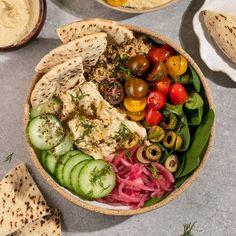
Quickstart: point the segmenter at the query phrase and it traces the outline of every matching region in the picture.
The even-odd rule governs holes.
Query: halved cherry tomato
[[[183,104],[187,101],[188,97],[188,94],[186,90],[182,84],[178,83],[175,83],[171,85],[169,91],[169,96],[172,104],[176,105]]]
[[[135,99],[140,99],[146,96],[146,95],[148,91],[148,84],[144,80],[136,78],[129,78],[125,83],[125,90],[127,95]]]
[[[144,110],[146,106],[146,97],[143,98],[138,100],[134,99],[130,97],[126,97],[124,100],[124,105],[126,109],[130,112],[139,112]]]
[[[157,125],[161,122],[162,118],[162,114],[158,111],[154,109],[148,108],[146,111],[145,117],[145,121],[149,124],[152,125]]]
[[[150,92],[148,96],[147,97],[147,103],[148,107],[154,109],[158,110],[164,107],[166,102],[166,98],[164,94],[162,92],[155,90],[157,91],[154,91]]]
[[[174,56],[175,55],[175,51],[174,50],[170,45],[166,44],[163,45],[164,50],[165,48],[168,52],[169,50],[170,56]]]
[[[184,74],[187,70],[188,66],[188,62],[185,57],[184,57],[180,55],[176,55],[169,58],[166,63],[167,70],[169,75],[173,78],[175,78],[180,75]]]
[[[164,78],[161,80],[155,83],[155,86],[157,90],[162,92],[166,97],[168,94],[171,82],[171,81],[170,79],[166,77],[167,78]]]
[[[148,58],[149,60],[152,64],[156,64],[162,62],[164,62],[171,56],[169,51],[162,47],[160,48],[151,48],[148,54]]]
[[[128,116],[129,117],[134,121],[140,121],[144,119],[146,112],[144,109],[143,111],[137,112],[132,112],[126,111],[126,113]]]
[[[167,74],[167,69],[164,63],[162,62],[158,63],[160,64],[155,65],[153,69],[149,75],[148,75],[147,79],[149,82],[153,82],[161,80],[163,78],[167,77],[168,73]]]
[[[113,6],[120,6],[124,5],[127,1],[128,0],[107,0],[108,4],[112,5]]]

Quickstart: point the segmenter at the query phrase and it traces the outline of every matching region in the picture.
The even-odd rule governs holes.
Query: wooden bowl
[[[45,170],[38,159],[36,154],[34,150],[31,146],[28,140],[27,135],[27,125],[29,120],[30,98],[31,93],[37,81],[41,78],[42,74],[36,74],[33,79],[30,86],[25,103],[24,124],[25,136],[27,140],[28,149],[30,153],[31,158],[37,169],[47,182],[66,199],[83,208],[99,213],[110,215],[134,215],[143,213],[148,212],[161,207],[167,204],[171,201],[175,199],[182,193],[196,180],[204,166],[209,156],[210,151],[212,147],[215,134],[215,124],[212,129],[209,142],[208,147],[204,156],[199,166],[189,178],[185,182],[181,187],[175,190],[167,197],[161,202],[151,206],[134,210],[127,209],[126,207],[116,207],[110,206],[95,202],[84,201],[61,186],[56,182],[51,177]],[[149,37],[153,40],[157,42],[163,42],[167,43],[172,47],[179,53],[186,57],[199,76],[206,94],[207,99],[210,107],[214,110],[214,105],[211,93],[209,87],[205,78],[199,67],[189,55],[175,43],[165,37],[160,35],[157,33],[139,27],[128,25],[123,25],[131,30],[136,33],[143,34]]]
[[[159,10],[166,7],[171,5],[177,2],[179,0],[172,0],[169,2],[156,7],[151,8],[139,9],[124,7],[116,7],[112,6],[109,4],[104,0],[96,0],[96,1],[105,6],[109,8],[117,11],[121,11],[121,12],[137,14],[146,13]]]
[[[47,11],[47,5],[46,0],[38,0],[40,3],[40,11],[38,20],[36,25],[32,31],[24,38],[18,42],[18,43],[3,47],[0,47],[0,52],[9,51],[15,50],[20,48],[28,44],[29,43],[38,36],[42,29],[46,19]]]

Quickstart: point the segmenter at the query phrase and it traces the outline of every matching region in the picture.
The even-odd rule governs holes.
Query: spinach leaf
[[[193,174],[191,173],[187,175],[178,179],[175,184],[175,188],[178,188]]]
[[[181,116],[183,113],[182,105],[174,105],[167,103],[166,104],[165,108],[164,113],[169,114],[169,113],[173,113],[179,116]]]
[[[200,162],[200,157],[196,157],[192,158],[186,155],[186,161],[185,166],[182,172],[179,176],[179,177],[183,177],[187,175],[193,171],[199,166]]]
[[[178,169],[175,173],[175,175],[174,173],[175,178],[179,178],[179,177],[181,174],[185,166],[186,160],[186,155],[184,155],[186,154],[182,155],[181,162]]]
[[[181,126],[177,131],[178,135],[182,138],[183,144],[182,142],[182,146],[179,150],[179,151],[183,152],[181,151],[186,151],[188,149],[190,142],[191,136],[190,138],[190,133],[188,125],[188,122],[186,117],[183,113],[182,116],[180,118]]]
[[[151,198],[151,199],[145,202],[144,207],[148,207],[156,204],[160,202],[170,195],[170,192],[167,193],[162,196],[157,198],[155,197],[156,198]]]
[[[196,90],[199,94],[201,87],[201,85],[200,80],[197,74],[191,65],[189,65],[192,75],[192,79],[195,91]]]
[[[189,97],[185,105],[185,107],[191,110],[194,110],[198,108],[203,106],[204,104],[203,100],[199,94],[194,91],[192,91],[189,93]]]
[[[172,155],[172,154],[174,150],[172,149],[168,150],[165,148],[164,148],[162,156],[160,160],[159,161],[160,163],[164,163],[169,156]]]
[[[188,119],[188,124],[191,125],[199,125],[201,123],[203,114],[203,106],[199,108],[194,110],[193,112],[189,114]]]

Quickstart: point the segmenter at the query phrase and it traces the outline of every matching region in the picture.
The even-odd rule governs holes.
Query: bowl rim
[[[108,209],[92,205],[79,199],[72,194],[70,194],[54,181],[42,166],[39,160],[28,139],[27,132],[27,125],[29,120],[30,98],[31,93],[37,81],[41,78],[42,74],[36,73],[33,78],[28,89],[28,90],[24,105],[24,136],[30,155],[31,159],[35,166],[46,181],[52,187],[66,199],[75,204],[81,207],[94,212],[103,214],[108,215],[125,216],[136,215],[152,211],[161,207],[167,204],[175,199],[179,196],[196,180],[206,163],[209,157],[210,151],[212,147],[214,142],[215,132],[215,121],[212,128],[207,149],[205,154],[200,164],[190,177],[186,180],[182,186],[175,190],[168,196],[160,202],[151,206],[141,208],[134,210]],[[215,108],[212,95],[208,84],[202,72],[198,66],[190,56],[179,46],[174,42],[166,37],[161,35],[158,33],[148,30],[144,28],[125,24],[120,24],[128,28],[136,33],[145,35],[149,37],[153,38],[158,41],[162,41],[168,44],[172,47],[179,53],[187,58],[188,61],[192,66],[198,74],[204,89],[209,105],[209,107],[215,111]]]
[[[44,25],[46,19],[47,11],[47,4],[46,0],[38,0],[40,4],[40,10],[38,20],[35,26],[32,31],[17,43],[2,47],[0,47],[0,52],[4,52],[16,50],[20,48],[25,46],[38,36],[42,29]]]
[[[122,12],[126,13],[135,14],[139,14],[151,12],[161,10],[159,9],[165,8],[169,6],[174,4],[180,0],[170,0],[170,2],[168,2],[159,6],[154,7],[150,8],[140,9],[131,8],[119,7],[112,6],[105,2],[105,0],[95,0],[99,3],[111,9]]]

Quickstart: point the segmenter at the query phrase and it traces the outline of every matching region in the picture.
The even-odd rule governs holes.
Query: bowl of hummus
[[[96,1],[114,10],[116,10],[128,13],[143,13],[148,12],[155,11],[173,4],[178,1],[176,0],[98,0]]]
[[[0,37],[0,51],[16,49],[25,45],[35,38],[40,32],[44,24],[46,16],[46,0],[0,0],[0,35],[4,35],[4,37]]]

